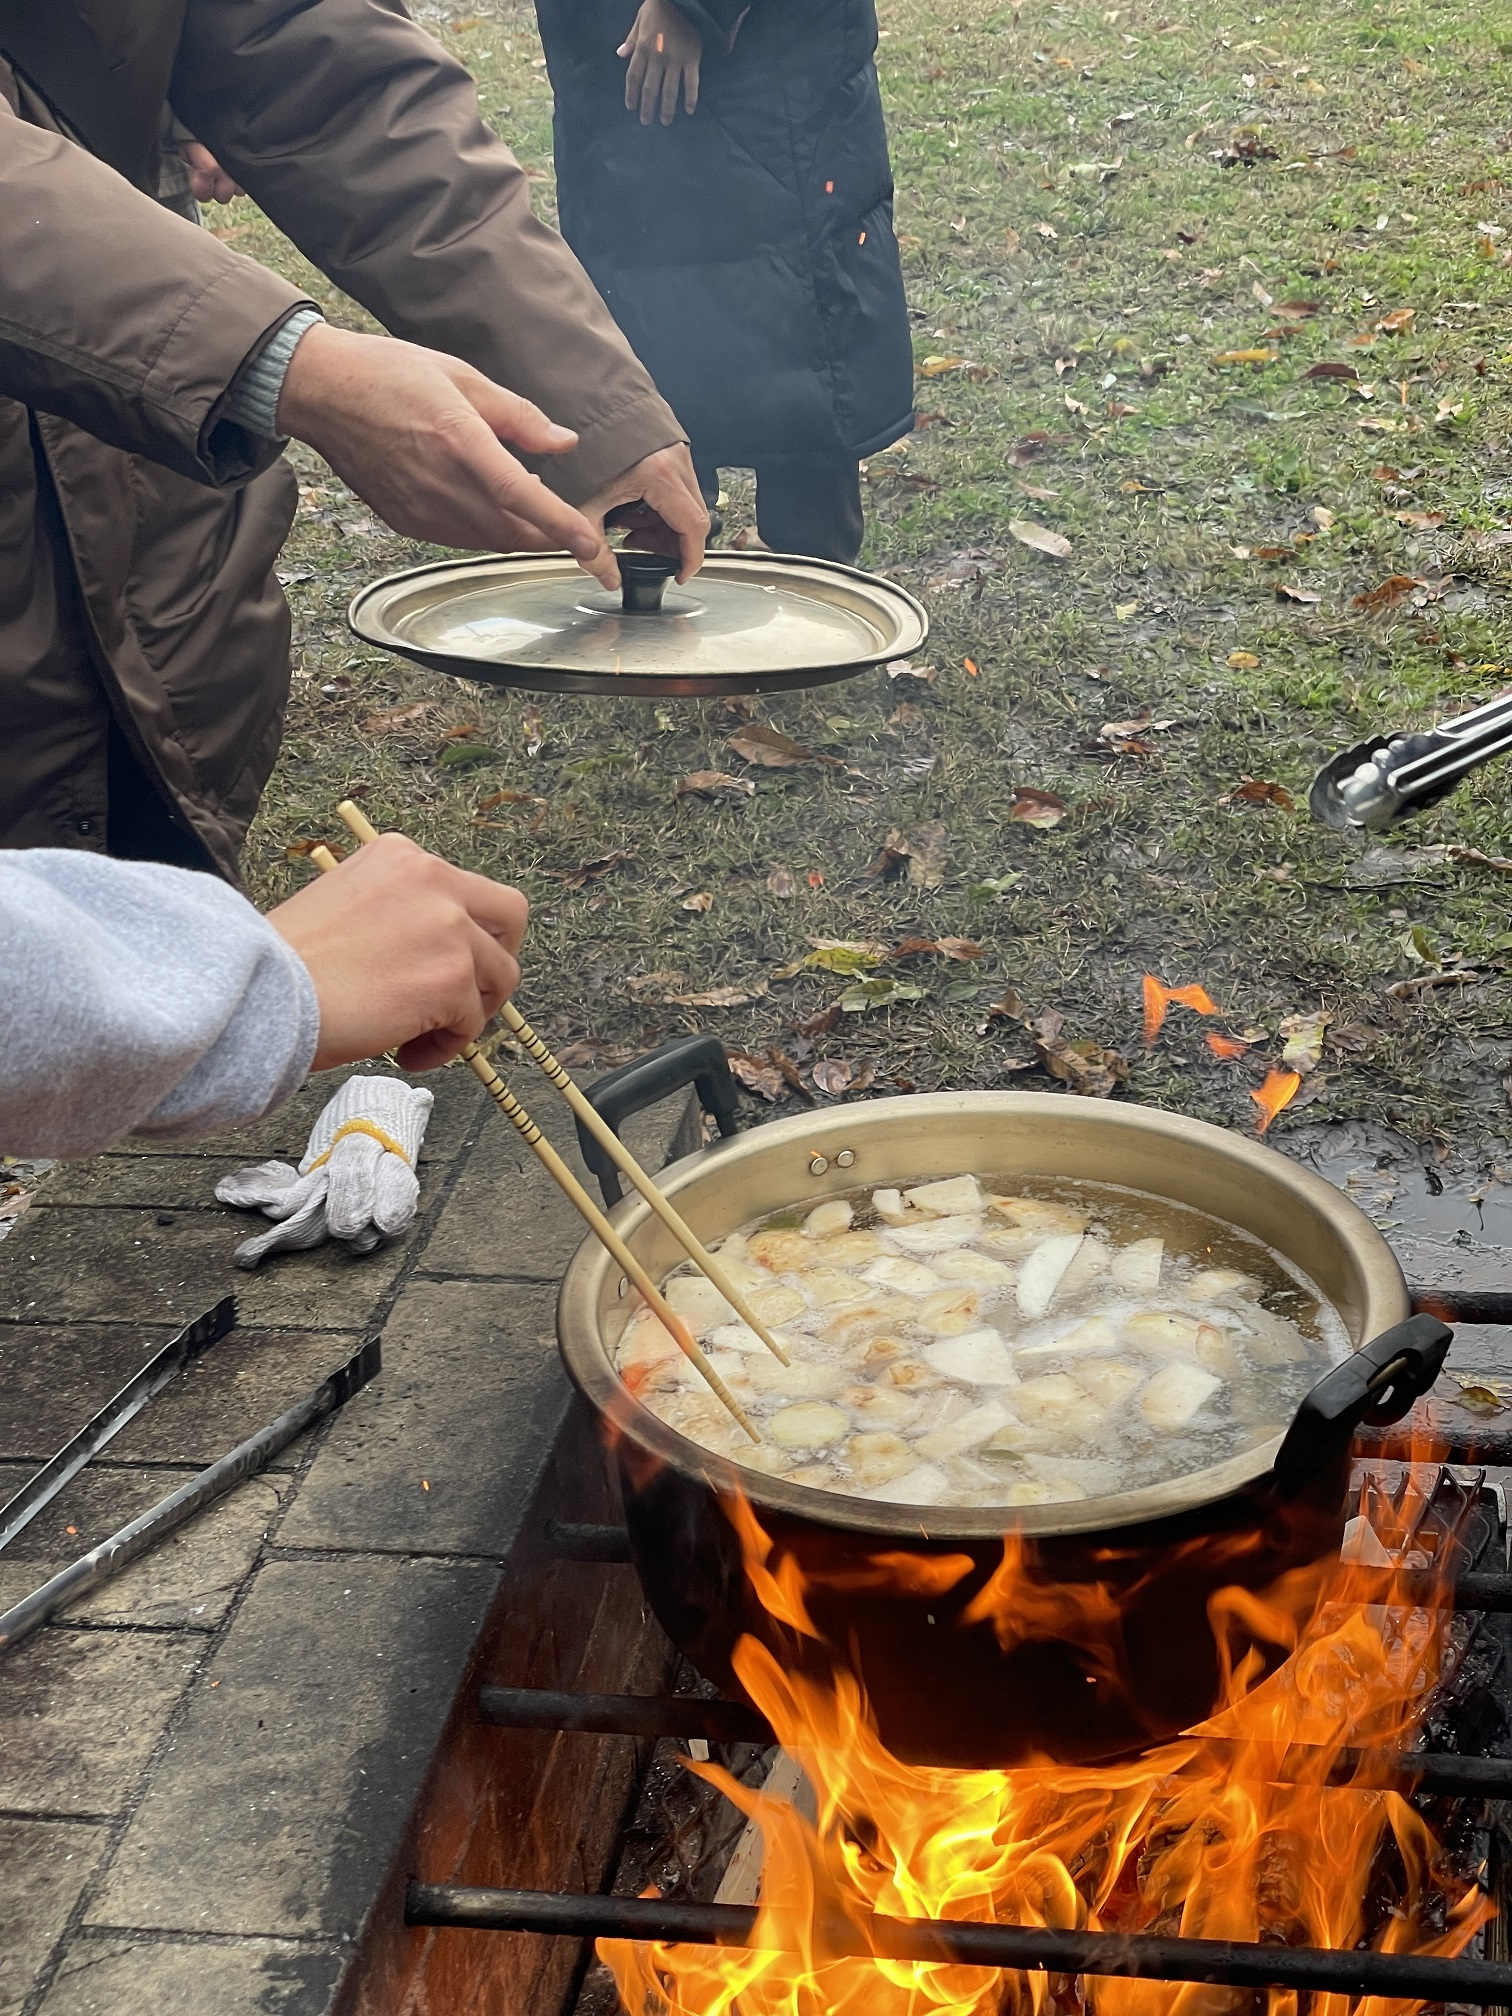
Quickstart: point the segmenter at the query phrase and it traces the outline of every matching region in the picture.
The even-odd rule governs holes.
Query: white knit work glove
[[[234,1172],[215,1186],[218,1201],[244,1208],[259,1208],[276,1221],[271,1229],[244,1242],[234,1254],[239,1267],[253,1268],[271,1251],[308,1249],[332,1236],[364,1254],[410,1225],[417,1211],[419,1188],[415,1167],[434,1098],[430,1092],[390,1078],[355,1076],[347,1080],[320,1113],[297,1171],[286,1162],[274,1160]]]

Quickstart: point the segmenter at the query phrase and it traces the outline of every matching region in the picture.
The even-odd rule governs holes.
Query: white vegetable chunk
[[[1095,1315],[1069,1324],[1063,1319],[1048,1335],[1014,1347],[1014,1362],[1021,1372],[1050,1360],[1113,1350],[1117,1340],[1112,1323],[1105,1316]]]
[[[984,1207],[983,1195],[974,1174],[919,1185],[904,1193],[906,1202],[915,1209],[946,1215],[962,1213],[980,1214]]]
[[[920,1262],[895,1255],[886,1255],[871,1262],[863,1271],[862,1280],[910,1295],[921,1297],[929,1294],[940,1286],[940,1276]]]
[[[967,1249],[956,1249],[939,1253],[933,1260],[933,1268],[937,1276],[947,1281],[964,1282],[987,1289],[1011,1287],[1017,1278],[1017,1270],[1007,1262]]]
[[[948,1489],[948,1480],[944,1472],[935,1465],[922,1462],[895,1481],[872,1489],[865,1494],[868,1498],[893,1503],[931,1505],[939,1502]]]
[[[666,1283],[663,1293],[668,1305],[686,1320],[700,1338],[716,1326],[729,1323],[735,1316],[734,1310],[722,1294],[702,1275],[677,1276]]]
[[[1122,1327],[1124,1342],[1165,1358],[1193,1358],[1202,1324],[1197,1317],[1169,1312],[1146,1310],[1127,1317]]]
[[[750,1304],[756,1313],[769,1327],[792,1321],[805,1312],[807,1306],[801,1294],[784,1283],[763,1287],[749,1296]]]
[[[1043,1375],[1023,1382],[1011,1393],[1014,1413],[1026,1424],[1044,1423],[1061,1428],[1079,1437],[1095,1429],[1104,1417],[1104,1411],[1074,1378],[1065,1373]]]
[[[744,1360],[747,1378],[757,1392],[780,1399],[829,1398],[848,1382],[846,1371],[842,1366],[798,1358],[785,1367],[772,1354],[764,1353],[759,1357],[753,1356]]]
[[[1096,1285],[1109,1271],[1110,1253],[1105,1242],[1088,1234],[1064,1273],[1052,1299],[1052,1305],[1071,1303]]]
[[[1196,1365],[1176,1360],[1164,1366],[1152,1376],[1141,1393],[1138,1404],[1143,1417],[1155,1428],[1173,1429],[1185,1426],[1220,1388],[1223,1382],[1215,1375]]]
[[[856,1433],[845,1443],[839,1453],[849,1468],[856,1484],[864,1490],[887,1483],[906,1474],[918,1462],[913,1450],[897,1433],[885,1430]]]
[[[1017,1303],[1020,1314],[1027,1320],[1035,1320],[1047,1314],[1059,1284],[1081,1247],[1083,1236],[1080,1232],[1048,1236],[1033,1252],[1020,1271],[1017,1287]]]
[[[921,1456],[934,1461],[961,1454],[981,1446],[1006,1425],[1011,1417],[999,1402],[990,1399],[954,1420],[918,1438],[914,1445]]]
[[[907,1209],[900,1191],[892,1188],[880,1188],[872,1192],[871,1201],[876,1213],[888,1223],[900,1223],[907,1217]]]
[[[1155,1293],[1159,1290],[1164,1252],[1164,1241],[1158,1237],[1134,1241],[1115,1250],[1111,1255],[1110,1268],[1114,1283],[1127,1293],[1136,1294]]]
[[[1111,1413],[1121,1409],[1144,1381],[1145,1370],[1124,1360],[1102,1357],[1084,1359],[1073,1368],[1072,1375],[1088,1394]]]
[[[854,1219],[854,1208],[848,1199],[832,1198],[820,1203],[808,1214],[802,1230],[811,1238],[823,1239],[848,1230]]]
[[[922,1356],[933,1369],[948,1378],[982,1386],[1012,1386],[1018,1378],[1013,1355],[1000,1333],[990,1328],[980,1328],[957,1336],[940,1339],[924,1348]]]
[[[935,1219],[924,1219],[895,1228],[888,1236],[891,1243],[910,1253],[930,1255],[967,1244],[978,1236],[982,1228],[982,1221],[979,1217],[959,1215]]]
[[[1185,1286],[1185,1294],[1194,1301],[1207,1302],[1235,1297],[1247,1298],[1258,1297],[1262,1291],[1262,1284],[1252,1276],[1234,1269],[1214,1268],[1201,1271],[1192,1276]]]
[[[779,1447],[793,1449],[815,1449],[825,1447],[850,1429],[849,1416],[840,1408],[818,1401],[806,1401],[780,1409],[767,1424],[767,1435]]]
[[[853,1277],[839,1270],[813,1267],[798,1276],[798,1285],[811,1307],[827,1308],[862,1300],[866,1294],[866,1287]]]
[[[980,1310],[980,1295],[975,1289],[958,1285],[941,1288],[923,1300],[918,1309],[918,1323],[938,1336],[959,1335],[974,1327],[978,1321]]]
[[[1072,1206],[1030,1198],[996,1197],[990,1200],[992,1208],[1022,1230],[1046,1236],[1054,1234],[1066,1235],[1085,1231],[1088,1221],[1087,1213]]]
[[[766,1355],[767,1348],[756,1332],[742,1321],[718,1326],[713,1330],[708,1341],[716,1349],[755,1355]]]

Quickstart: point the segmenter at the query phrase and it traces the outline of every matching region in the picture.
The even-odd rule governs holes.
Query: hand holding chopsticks
[[[495,1101],[643,1297],[650,1309],[751,1440],[760,1440],[756,1429],[703,1353],[684,1320],[670,1308],[659,1288],[567,1165],[475,1044],[468,1044],[461,1054]],[[379,837],[354,804],[341,807],[343,818],[363,842]],[[338,866],[328,848],[315,847],[310,858],[323,874]],[[649,1178],[640,1172],[643,1181],[652,1188]]]

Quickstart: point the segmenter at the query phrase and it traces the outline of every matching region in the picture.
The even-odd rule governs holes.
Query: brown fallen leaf
[[[1220,799],[1219,803],[1247,803],[1273,805],[1287,812],[1295,811],[1295,801],[1289,791],[1278,783],[1244,776],[1240,784]]]
[[[778,1046],[768,1046],[767,1055],[768,1059],[781,1075],[787,1086],[810,1106],[816,1103],[810,1087],[805,1083],[797,1063]]]
[[[560,881],[569,889],[581,889],[588,881],[600,879],[634,858],[635,850],[618,849],[608,854],[588,861],[571,870],[559,871],[544,869],[539,871],[545,878]]]
[[[806,1019],[789,1025],[793,1034],[799,1038],[812,1039],[829,1033],[844,1020],[843,1011],[836,1005],[832,1005]]]
[[[756,788],[754,781],[717,770],[700,770],[688,774],[676,786],[675,797],[696,796],[711,800],[736,800],[753,795]]]
[[[545,801],[532,798],[531,794],[508,790],[500,790],[489,794],[480,800],[475,809],[478,814],[485,813],[505,804],[544,803]]]
[[[700,992],[684,993],[668,993],[662,996],[664,1005],[717,1008],[744,1006],[764,997],[768,991],[767,982],[757,979],[742,986],[734,985]]]
[[[1353,364],[1340,360],[1326,360],[1314,364],[1302,375],[1305,380],[1334,379],[1357,382],[1360,375],[1358,369]]]
[[[1010,813],[1011,820],[1044,830],[1059,824],[1070,809],[1066,801],[1054,793],[1037,788],[1024,786],[1014,790]]]
[[[743,1051],[727,1051],[727,1058],[732,1073],[746,1089],[772,1104],[785,1097],[788,1088],[783,1073],[770,1061]]]
[[[1257,669],[1261,662],[1258,656],[1252,652],[1240,650],[1230,653],[1225,663],[1232,669],[1241,670]]]
[[[1045,1070],[1081,1096],[1108,1098],[1129,1076],[1129,1063],[1119,1052],[1104,1047],[1089,1039],[1067,1040],[1059,1034],[1063,1018],[1053,1011],[1038,1018],[1031,1031],[1036,1058]]]
[[[1015,519],[1009,521],[1007,529],[1012,537],[1027,547],[1058,559],[1068,558],[1073,550],[1070,540],[1061,534],[1031,521]]]
[[[822,1060],[814,1065],[811,1072],[812,1083],[817,1090],[829,1097],[840,1097],[851,1087],[855,1074],[851,1065],[845,1060]]]
[[[0,1198],[0,1222],[18,1219],[30,1206],[36,1193],[22,1189],[18,1186],[9,1186]]]
[[[919,956],[937,956],[961,962],[975,961],[983,956],[983,947],[976,942],[957,937],[930,939],[922,937],[911,937],[902,941],[884,955],[884,960],[895,962]]]
[[[1393,513],[1396,522],[1416,529],[1427,530],[1436,529],[1445,523],[1446,514],[1438,511],[1404,510]]]
[[[1419,578],[1393,574],[1374,588],[1352,598],[1351,606],[1366,612],[1374,612],[1395,607],[1406,600],[1424,585]]]
[[[1375,322],[1375,330],[1385,334],[1399,334],[1410,330],[1415,320],[1416,310],[1410,307],[1389,312]]]
[[[1302,320],[1309,319],[1321,312],[1321,303],[1308,300],[1292,299],[1273,305],[1271,311],[1276,317],[1291,320]]]
[[[684,978],[683,971],[676,969],[659,969],[652,972],[627,976],[626,983],[627,991],[637,998],[656,990],[678,985]]]
[[[909,841],[899,828],[891,828],[888,832],[881,846],[864,872],[868,878],[890,880],[902,872],[908,861],[911,850]]]
[[[703,891],[692,894],[683,900],[680,907],[685,911],[702,914],[711,910],[715,900],[712,892]]]
[[[1268,562],[1276,562],[1296,558],[1296,550],[1293,546],[1279,545],[1266,545],[1250,549],[1249,557]]]
[[[757,721],[752,723],[735,736],[730,737],[727,745],[745,760],[766,767],[799,767],[811,763],[843,768],[840,759],[812,751],[769,724]]]
[[[543,716],[534,702],[527,702],[522,712],[522,724],[525,734],[527,756],[536,756],[544,743],[546,732]]]
[[[1319,604],[1322,598],[1320,592],[1305,590],[1293,584],[1277,584],[1275,591],[1277,599],[1299,605],[1310,606]]]
[[[772,897],[785,900],[792,899],[796,896],[796,883],[792,872],[784,866],[779,866],[772,869],[766,879],[766,890]]]
[[[285,847],[284,851],[286,860],[293,861],[309,857],[318,846],[323,846],[339,861],[345,858],[346,847],[334,840],[321,841],[313,838],[305,837]]]
[[[1328,1047],[1347,1055],[1362,1055],[1369,1051],[1381,1037],[1382,1032],[1370,1025],[1357,1023],[1334,1024],[1327,1032],[1325,1040]]]
[[[1043,458],[1048,451],[1050,444],[1050,436],[1046,430],[1032,430],[1018,441],[1010,452],[1009,459],[1015,466],[1025,466]]]
[[[1469,865],[1483,866],[1501,873],[1512,874],[1512,859],[1488,855],[1472,847],[1452,844],[1447,851],[1449,858]]]
[[[1283,1019],[1278,1026],[1278,1032],[1283,1039],[1282,1061],[1284,1065],[1304,1076],[1316,1068],[1321,1060],[1325,1032],[1333,1017],[1324,1010],[1311,1014],[1298,1014]]]
[[[370,715],[362,723],[363,732],[378,735],[393,733],[414,725],[439,709],[440,702],[422,701],[398,706]]]
[[[950,830],[942,821],[932,820],[919,825],[909,834],[908,880],[912,886],[934,890],[944,884]]]

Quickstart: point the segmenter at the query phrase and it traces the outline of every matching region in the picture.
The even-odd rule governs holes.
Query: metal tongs
[[[1512,747],[1512,692],[1507,692],[1430,730],[1376,736],[1336,755],[1316,775],[1309,792],[1309,806],[1315,817],[1337,830],[1380,830],[1442,798],[1469,772]]]

